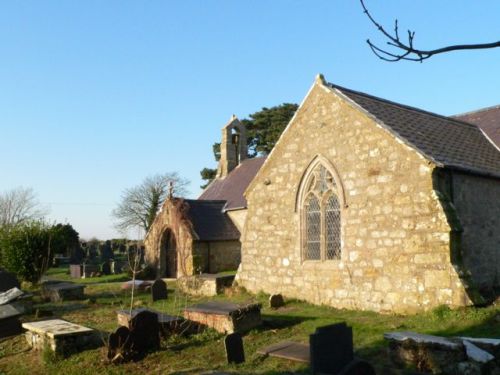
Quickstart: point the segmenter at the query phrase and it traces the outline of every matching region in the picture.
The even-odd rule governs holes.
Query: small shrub
[[[41,221],[36,221],[15,226],[0,232],[1,265],[7,270],[16,274],[21,280],[33,283],[37,283],[45,272],[51,263],[52,257],[51,245],[52,237],[52,233],[50,227]]]

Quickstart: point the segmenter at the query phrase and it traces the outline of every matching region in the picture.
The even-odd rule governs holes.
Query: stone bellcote
[[[234,114],[229,121],[222,129],[222,136],[220,150],[220,158],[217,171],[216,178],[224,178],[237,166],[245,159],[247,158],[247,140],[245,127]]]

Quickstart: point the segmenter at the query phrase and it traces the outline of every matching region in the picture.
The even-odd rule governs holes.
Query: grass
[[[256,297],[243,291],[232,292],[231,297],[217,296],[216,300],[247,301],[257,301],[263,304],[264,325],[245,334],[244,339],[246,362],[240,365],[228,365],[225,360],[223,336],[209,329],[203,333],[187,337],[174,336],[162,341],[160,350],[146,356],[143,360],[119,365],[112,365],[105,362],[105,347],[79,353],[64,359],[55,359],[46,354],[30,350],[22,335],[0,342],[0,373],[15,374],[134,374],[139,373],[184,374],[194,374],[206,371],[220,371],[238,374],[308,374],[310,369],[306,365],[286,360],[262,357],[256,353],[259,348],[285,340],[308,342],[308,336],[319,326],[344,321],[353,327],[355,354],[373,363],[380,374],[393,373],[405,373],[406,370],[390,370],[393,366],[389,361],[383,336],[384,331],[407,330],[446,336],[500,337],[500,307],[450,309],[446,307],[440,307],[430,312],[411,316],[383,315],[371,312],[340,310],[324,306],[315,306],[299,301],[288,301],[285,307],[275,310],[267,308],[267,296],[260,292]],[[89,299],[85,301],[71,301],[60,303],[44,303],[35,296],[36,308],[53,311],[54,316],[91,327],[103,332],[103,342],[109,332],[117,328],[116,310],[129,307],[129,292],[120,290],[121,283],[102,277],[91,283],[84,279],[77,282],[88,283],[85,292]],[[152,303],[149,293],[139,292],[136,299],[136,304],[172,314],[180,314],[185,306],[206,300],[202,298],[189,297],[176,292],[174,283],[169,282],[169,299]],[[49,276],[55,278],[64,273],[61,269],[51,271]],[[25,321],[35,320],[33,314],[21,318]]]

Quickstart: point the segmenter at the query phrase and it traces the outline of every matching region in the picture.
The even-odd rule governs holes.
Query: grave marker
[[[285,303],[282,295],[280,294],[274,294],[270,296],[269,301],[269,307],[272,308],[278,308],[284,306]]]
[[[313,374],[325,373],[332,374],[337,374],[354,359],[353,354],[353,349],[352,328],[343,323],[339,323],[321,327],[318,327],[314,333],[310,335],[310,353],[311,369]]]
[[[168,295],[167,289],[167,285],[163,280],[159,279],[158,279],[153,282],[153,283],[151,287],[152,301],[154,302],[158,300],[167,299]]]
[[[242,336],[238,333],[233,333],[225,336],[224,342],[226,353],[227,360],[229,364],[239,364],[245,362],[245,358],[244,351]]]

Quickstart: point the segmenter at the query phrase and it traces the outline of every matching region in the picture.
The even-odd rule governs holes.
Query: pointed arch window
[[[321,163],[319,162],[311,167],[303,179],[304,185],[301,189],[301,196],[304,197],[300,203],[302,215],[302,248],[304,260],[337,260],[341,258],[342,237],[341,218],[341,203],[338,197],[342,197],[341,192],[332,172]]]

